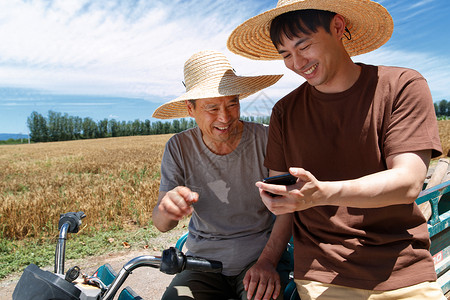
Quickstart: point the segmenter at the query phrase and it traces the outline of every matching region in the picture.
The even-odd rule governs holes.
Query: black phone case
[[[282,174],[276,176],[270,177],[263,179],[263,181],[264,183],[281,185],[291,185],[296,183],[297,179],[298,178],[290,174]]]

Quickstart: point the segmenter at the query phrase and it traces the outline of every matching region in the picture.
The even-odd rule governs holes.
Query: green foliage
[[[30,133],[31,141],[36,142],[65,141],[70,140],[99,138],[142,135],[177,133],[197,125],[193,119],[188,120],[184,119],[164,122],[158,121],[152,123],[150,120],[141,121],[137,119],[133,121],[121,121],[104,119],[96,122],[91,118],[87,117],[83,119],[79,117],[52,111],[49,111],[46,118],[40,114],[34,111],[27,119],[27,123]]]
[[[27,120],[28,127],[30,132],[31,142],[38,142],[63,141],[71,140],[127,136],[164,134],[173,133],[177,133],[196,126],[195,120],[191,118],[182,118],[164,122],[160,121],[152,122],[149,120],[141,121],[137,119],[133,121],[121,121],[104,119],[96,122],[91,118],[87,117],[83,119],[75,116],[70,116],[66,113],[64,114],[57,112],[49,111],[46,118],[40,114],[34,111]],[[269,124],[270,116],[259,116],[257,117],[241,117],[242,120],[266,124]]]
[[[444,99],[434,103],[435,112],[437,117],[438,117],[438,120],[445,120],[449,118],[450,118],[450,102]]]
[[[9,140],[4,140],[0,141],[0,145],[8,145],[19,144],[23,144],[28,143],[28,139],[7,139]]]

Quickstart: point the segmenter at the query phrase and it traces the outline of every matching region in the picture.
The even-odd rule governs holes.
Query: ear
[[[346,25],[346,21],[344,17],[342,15],[336,14],[333,18],[330,25],[330,28],[332,35],[336,35],[338,39],[341,39],[343,36],[345,32]]]
[[[194,109],[193,105],[190,101],[186,100],[185,99],[185,103],[190,117],[194,117],[193,114]]]

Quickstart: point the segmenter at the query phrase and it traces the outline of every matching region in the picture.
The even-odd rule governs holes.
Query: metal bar
[[[65,248],[68,230],[69,229],[69,225],[68,223],[64,223],[61,227],[60,229],[59,238],[56,250],[55,257],[55,268],[54,272],[57,274],[64,274],[65,252]]]
[[[445,193],[450,192],[450,180],[445,182],[428,189],[421,191],[416,201],[417,204],[421,204],[434,198],[436,198],[440,196]]]
[[[113,299],[118,290],[131,272],[135,269],[139,267],[144,267],[144,266],[157,268],[161,265],[162,259],[160,256],[156,256],[144,255],[145,256],[140,256],[133,259],[124,265],[117,276],[108,288],[105,294],[102,298],[102,300],[109,300]]]

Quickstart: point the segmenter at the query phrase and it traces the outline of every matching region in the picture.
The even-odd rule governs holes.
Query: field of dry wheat
[[[17,239],[28,237],[56,236],[59,214],[70,211],[84,211],[89,217],[84,220],[83,225],[87,231],[121,228],[127,224],[146,226],[151,218],[151,211],[156,203],[158,193],[160,174],[160,164],[165,143],[171,135],[127,137],[22,145],[10,145],[0,146],[0,237]]]
[[[26,237],[45,237],[57,235],[57,225],[60,213],[71,211],[84,211],[89,217],[82,222],[85,231],[112,229],[125,227],[129,225],[147,226],[151,219],[151,213],[157,199],[160,175],[160,164],[164,146],[171,135],[150,136],[127,137],[22,145],[8,145],[0,146],[0,238],[20,239]],[[450,120],[439,121],[439,130],[444,155],[448,157],[450,149]]]
[[[449,156],[450,158],[450,120],[440,120],[442,121],[438,121],[439,129],[439,133],[443,151],[444,156]]]

